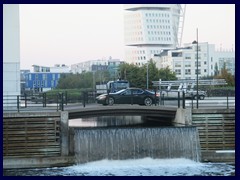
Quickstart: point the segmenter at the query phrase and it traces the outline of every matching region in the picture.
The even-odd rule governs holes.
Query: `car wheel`
[[[201,95],[199,97],[200,100],[204,100],[205,96]]]
[[[114,103],[114,98],[110,97],[109,98],[109,104],[111,107]]]
[[[196,100],[197,98],[196,94],[194,97],[193,95],[193,99]]]
[[[147,106],[151,106],[153,101],[152,100],[150,97],[146,97],[144,100],[144,104]]]

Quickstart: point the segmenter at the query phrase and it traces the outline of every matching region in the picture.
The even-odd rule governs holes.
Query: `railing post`
[[[85,107],[85,91],[83,91],[83,107]]]
[[[155,107],[156,105],[157,97],[156,90],[157,89],[154,89],[155,95]]]
[[[65,105],[67,105],[68,100],[67,91],[65,91]]]
[[[131,105],[133,105],[133,91],[131,89]]]
[[[27,95],[28,94],[24,93],[25,106],[26,109],[27,107]]]
[[[191,94],[191,98],[192,108],[193,110],[193,97],[194,99],[193,94]]]
[[[20,103],[19,94],[17,97],[17,108],[18,112],[20,111],[19,108],[20,110],[19,103]]]
[[[46,107],[46,93],[43,93],[43,107]]]
[[[182,95],[183,93],[182,98],[182,104],[184,110],[185,108],[185,92],[183,90]]]
[[[180,108],[180,92],[178,90],[178,108]]]
[[[227,90],[227,109],[229,109],[229,94]]]
[[[58,99],[59,97],[58,93],[57,95],[57,103],[56,101],[57,105],[57,110],[58,112],[59,103]]]
[[[163,93],[162,100],[162,104],[164,107],[164,95]]]
[[[65,94],[61,93],[61,111],[64,111],[64,95]]]

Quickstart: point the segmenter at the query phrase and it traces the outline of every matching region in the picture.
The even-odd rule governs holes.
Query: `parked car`
[[[186,98],[197,99],[197,91],[195,90],[190,90],[186,92],[185,96]],[[206,95],[207,95],[206,91],[199,90],[198,93],[198,99],[203,100],[204,100]]]
[[[156,102],[158,101],[158,97],[155,98],[155,93],[147,90],[144,90],[140,88],[128,88],[119,91],[115,93],[103,94],[96,97],[97,103],[105,105],[122,104],[136,104],[150,106]]]
[[[178,98],[178,91],[162,91],[161,94],[164,95],[165,98]],[[197,99],[197,91],[195,90],[187,90],[185,94],[185,98],[188,99]],[[204,100],[206,95],[206,91],[200,91],[199,89],[198,94],[198,99],[203,100]],[[180,97],[182,97],[182,91],[180,91]]]

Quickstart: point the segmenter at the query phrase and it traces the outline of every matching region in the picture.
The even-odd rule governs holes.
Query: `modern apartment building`
[[[233,51],[223,52],[219,51],[215,51],[215,44],[210,44],[206,42],[202,43],[198,43],[198,53],[197,52],[197,42],[192,42],[194,43],[184,44],[184,48],[177,48],[173,50],[165,50],[158,55],[153,56],[153,60],[155,61],[158,68],[164,68],[168,67],[174,72],[175,72],[178,79],[196,79],[197,71],[197,61],[198,63],[198,78],[215,75],[215,67],[217,64],[219,71],[223,67],[223,63],[226,62],[226,68],[233,74],[235,74],[235,54]],[[199,58],[197,60],[197,53]]]
[[[181,24],[183,20],[184,16],[184,11],[180,4],[128,4],[124,6],[125,13],[124,18],[124,22],[125,54],[125,61],[129,63],[133,63],[140,66],[148,62],[155,54],[160,54],[161,50],[168,49],[174,49],[180,45],[178,44],[180,40],[177,38],[181,37]]]
[[[124,62],[118,59],[112,59],[110,56],[109,59],[97,60],[92,60],[86,61],[79,63],[71,65],[71,72],[75,74],[77,73],[88,72],[105,71],[109,71],[111,77],[115,77],[119,66],[120,64],[124,63]]]

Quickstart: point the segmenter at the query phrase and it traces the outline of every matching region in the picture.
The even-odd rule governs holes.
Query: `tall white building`
[[[5,100],[11,96],[17,97],[17,95],[20,95],[20,33],[19,31],[20,27],[19,20],[19,5],[13,4],[3,4],[3,105],[4,107],[11,106],[16,106],[16,105],[13,101],[15,100]]]
[[[128,4],[124,6],[125,13],[124,18],[124,27],[125,47],[125,61],[129,63],[133,63],[140,66],[144,64],[152,58],[154,54],[158,54],[164,49],[175,49],[179,43],[178,38],[180,30],[180,17],[184,14],[182,8],[180,4]]]

